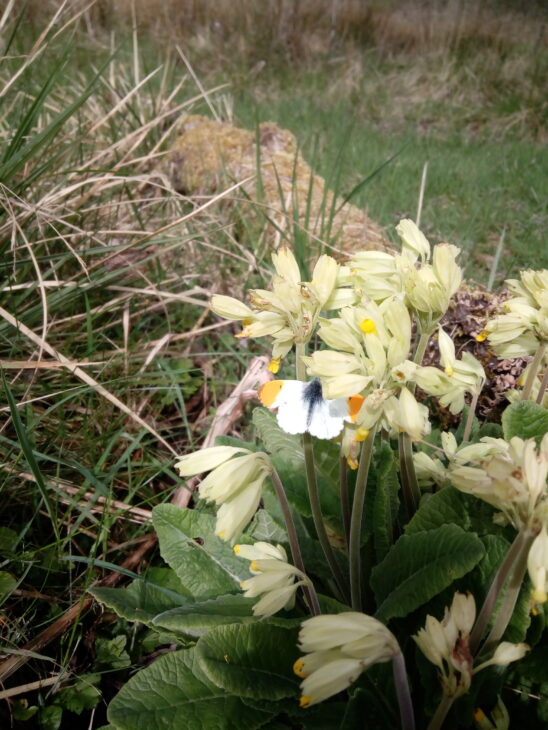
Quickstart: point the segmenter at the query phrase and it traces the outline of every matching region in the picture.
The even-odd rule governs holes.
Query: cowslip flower
[[[256,337],[269,336],[273,338],[272,371],[277,371],[280,359],[286,356],[295,343],[307,343],[314,332],[321,311],[341,308],[352,304],[356,298],[353,289],[347,286],[348,273],[330,256],[321,255],[314,268],[312,282],[303,282],[295,255],[287,248],[281,248],[278,252],[271,254],[275,270],[271,290],[257,289],[249,291],[250,307],[231,297],[220,295],[212,296],[211,307],[214,312],[226,318],[243,321],[243,330],[237,337]]]
[[[441,621],[428,614],[426,618],[425,627],[412,637],[425,657],[438,668],[444,695],[455,698],[469,691],[473,675],[491,665],[504,666],[523,657],[529,648],[526,644],[512,644],[504,641],[499,645],[490,659],[475,667],[469,645],[470,633],[475,622],[476,610],[473,595],[456,592],[450,607],[445,608],[444,616]]]
[[[500,358],[513,358],[536,354],[537,350],[548,343],[548,269],[520,271],[520,280],[506,280],[507,284],[514,296],[502,304],[503,313],[488,322],[483,333],[479,336],[479,340],[487,337],[495,352]]]
[[[303,359],[307,367],[307,372],[321,379],[324,394],[330,398],[360,396],[365,400],[356,416],[356,423],[360,434],[370,430],[380,422],[387,429],[393,428],[410,434],[413,439],[419,439],[430,430],[427,408],[417,402],[410,390],[405,387],[406,378],[402,374],[400,366],[404,363],[410,348],[412,325],[410,316],[401,296],[392,296],[378,305],[373,302],[363,302],[358,306],[342,309],[339,318],[322,321],[318,333],[321,339],[336,350],[323,350]],[[350,457],[349,465],[356,463],[351,450],[343,435],[344,454]]]
[[[192,476],[209,471],[208,476],[199,484],[199,496],[220,506],[217,515],[215,535],[226,541],[231,541],[244,530],[258,508],[261,497],[262,484],[272,471],[272,466],[268,455],[263,452],[252,452],[244,448],[224,446],[218,446],[204,449],[182,457],[175,465],[182,477]]]
[[[438,339],[440,354],[440,360],[443,370],[432,366],[421,366],[407,361],[398,369],[404,372],[407,379],[413,381],[423,390],[430,395],[437,397],[441,405],[448,407],[452,414],[458,414],[464,407],[464,397],[467,393],[474,397],[478,396],[484,384],[486,376],[482,365],[474,356],[467,352],[463,352],[460,360],[456,358],[454,343],[450,336],[440,327],[438,333]]]
[[[239,583],[246,597],[253,597],[262,596],[258,602],[252,607],[254,615],[268,617],[283,609],[289,609],[293,607],[295,599],[295,594],[299,586],[310,584],[310,581],[304,573],[287,562],[287,554],[281,545],[275,546],[265,542],[258,542],[253,545],[238,544],[234,546],[234,551],[237,555],[250,561],[250,570],[254,577]]]
[[[527,563],[528,571],[533,586],[532,597],[533,610],[536,610],[536,605],[545,603],[548,599],[548,536],[546,524],[544,523],[539,533],[533,542],[529,551]]]
[[[326,615],[316,616],[303,622],[299,636],[299,647],[305,654],[294,663],[294,673],[303,679],[301,686],[302,694],[300,700],[301,707],[308,707],[324,700],[347,688],[358,678],[360,674],[375,663],[388,661],[400,653],[400,647],[394,635],[377,619],[358,612],[346,612],[335,615]]]
[[[485,455],[481,455],[478,450],[479,444],[473,444],[459,451],[459,458],[450,465],[448,475],[453,486],[462,491],[473,495],[489,503],[502,513],[501,517],[518,529],[529,526],[541,515],[546,505],[547,493],[546,479],[548,474],[548,434],[546,434],[537,450],[534,439],[524,440],[515,436],[508,442],[501,439],[481,439],[488,442],[492,450]],[[474,460],[476,464],[471,466],[461,463],[467,459]]]

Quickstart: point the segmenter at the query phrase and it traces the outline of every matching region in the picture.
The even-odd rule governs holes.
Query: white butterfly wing
[[[311,435],[321,439],[332,439],[339,435],[344,425],[344,418],[348,413],[348,409],[345,398],[331,400],[322,400],[314,405],[308,430]]]
[[[306,383],[299,381],[285,381],[283,388],[276,401],[277,413],[277,422],[281,429],[290,434],[301,434],[307,431],[308,406],[303,399],[303,393]]]

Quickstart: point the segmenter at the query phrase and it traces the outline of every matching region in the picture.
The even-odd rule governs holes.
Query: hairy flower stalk
[[[312,439],[309,433],[303,433],[303,445],[308,493],[315,529],[323,551],[333,576],[341,597],[345,597],[347,593],[346,584],[342,571],[336,558],[328,537],[323,518],[317,482]],[[306,380],[303,360],[305,349],[304,343],[298,343],[296,350],[296,368],[297,380]]]
[[[309,619],[302,624],[299,636],[299,647],[305,654],[293,664],[295,673],[302,678],[300,707],[308,707],[329,698],[353,684],[362,672],[378,662],[393,661],[397,695],[404,730],[414,730],[414,717],[403,657],[398,642],[392,633],[377,619],[359,612],[345,612],[335,615],[325,615]]]
[[[361,581],[362,583],[361,567],[360,544],[362,520],[368,476],[373,452],[373,448],[376,431],[375,425],[364,442],[360,459],[355,488],[351,516],[349,542],[349,558],[351,601],[352,608],[357,611],[362,610]]]
[[[295,566],[300,572],[304,574],[305,570],[297,534],[289,503],[277,471],[274,468],[271,477],[274,488],[277,495],[284,518],[293,560]],[[318,615],[321,611],[317,595],[313,584],[310,580],[308,583],[303,583],[303,588],[311,614]]]

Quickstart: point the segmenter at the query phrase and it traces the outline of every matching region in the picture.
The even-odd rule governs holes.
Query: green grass
[[[174,135],[181,108],[207,113],[203,100],[184,106],[199,93],[168,43],[158,46],[152,38],[117,35],[113,57],[110,36],[98,26],[90,36],[86,24],[75,24],[46,46],[0,101],[0,308],[0,357],[12,403],[4,393],[0,434],[0,572],[2,636],[2,653],[18,652],[83,595],[92,581],[109,573],[75,557],[120,565],[148,529],[99,504],[98,497],[147,509],[169,498],[179,482],[173,470],[173,455],[199,445],[216,407],[245,372],[249,353],[236,346],[229,327],[189,337],[189,332],[217,321],[205,312],[209,292],[219,288],[238,296],[264,273],[242,264],[241,250],[255,250],[255,225],[239,225],[236,234],[221,205],[168,230],[163,227],[192,211],[201,201],[190,202],[173,192],[142,186]],[[273,47],[251,46],[230,58],[228,42],[220,47],[221,70],[214,45],[200,45],[198,32],[188,40],[195,69],[205,88],[230,81],[235,123],[253,129],[259,121],[271,120],[295,133],[307,161],[342,195],[379,170],[353,199],[392,234],[400,217],[415,215],[423,164],[429,164],[421,224],[433,242],[444,240],[463,246],[466,276],[485,282],[500,235],[506,228],[506,243],[497,275],[499,280],[523,267],[548,265],[542,234],[546,227],[546,151],[542,144],[542,54],[531,44],[509,50],[462,45],[455,51],[375,48],[372,38],[342,37],[334,52],[326,50],[291,61]],[[152,636],[142,645],[128,627],[108,616],[81,618],[3,682],[8,689],[58,672],[63,687],[89,671],[107,676],[101,687],[106,701],[128,677],[127,669],[156,647]],[[0,704],[0,724],[48,728],[49,706],[65,706],[61,729],[89,723],[90,715],[77,716],[54,686],[28,695],[29,706]],[[0,66],[0,92],[22,63],[39,31],[22,22]],[[127,637],[128,661],[121,669],[109,640]],[[87,379],[62,366],[48,347],[80,366]],[[266,52],[266,71],[250,71]],[[101,704],[91,727],[99,727],[105,711]],[[137,84],[160,65],[160,71],[139,89]],[[125,105],[111,112],[133,90]]]

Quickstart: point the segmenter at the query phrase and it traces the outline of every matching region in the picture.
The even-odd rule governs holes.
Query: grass
[[[0,723],[17,727],[101,727],[106,702],[137,664],[157,648],[153,634],[138,638],[112,616],[78,612],[91,582],[115,574],[104,567],[130,560],[151,528],[141,520],[156,503],[170,499],[179,482],[173,471],[173,454],[198,446],[216,406],[245,371],[249,354],[236,347],[230,328],[208,314],[207,301],[211,291],[229,291],[238,297],[252,281],[260,282],[269,261],[255,259],[255,225],[234,227],[226,208],[206,198],[187,199],[150,177],[176,133],[177,120],[183,111],[208,113],[208,105],[173,47],[175,29],[161,23],[162,14],[135,3],[139,32],[124,31],[132,22],[132,4],[69,4],[48,27],[58,3],[28,4],[20,17],[12,4],[3,19],[4,57],[0,66],[0,361],[4,376],[0,441],[0,616],[2,623],[0,678],[8,690],[55,675],[55,684],[0,701]],[[217,112],[252,130],[259,121],[272,120],[294,132],[309,163],[342,195],[394,157],[353,199],[390,231],[402,215],[415,215],[423,165],[429,162],[422,225],[434,241],[445,239],[464,247],[467,276],[485,282],[503,228],[507,230],[497,280],[526,266],[548,266],[542,235],[546,225],[543,71],[546,57],[535,12],[520,17],[521,34],[515,33],[515,10],[481,14],[481,23],[471,24],[455,3],[437,17],[414,5],[384,11],[380,4],[338,3],[268,4],[275,22],[257,25],[255,3],[190,3],[180,21],[182,46],[204,88],[231,85],[211,95]],[[62,634],[39,646],[31,643],[74,605],[77,617]],[[150,544],[130,570],[141,570],[156,558]],[[20,660],[16,674],[1,673],[13,656]]]

